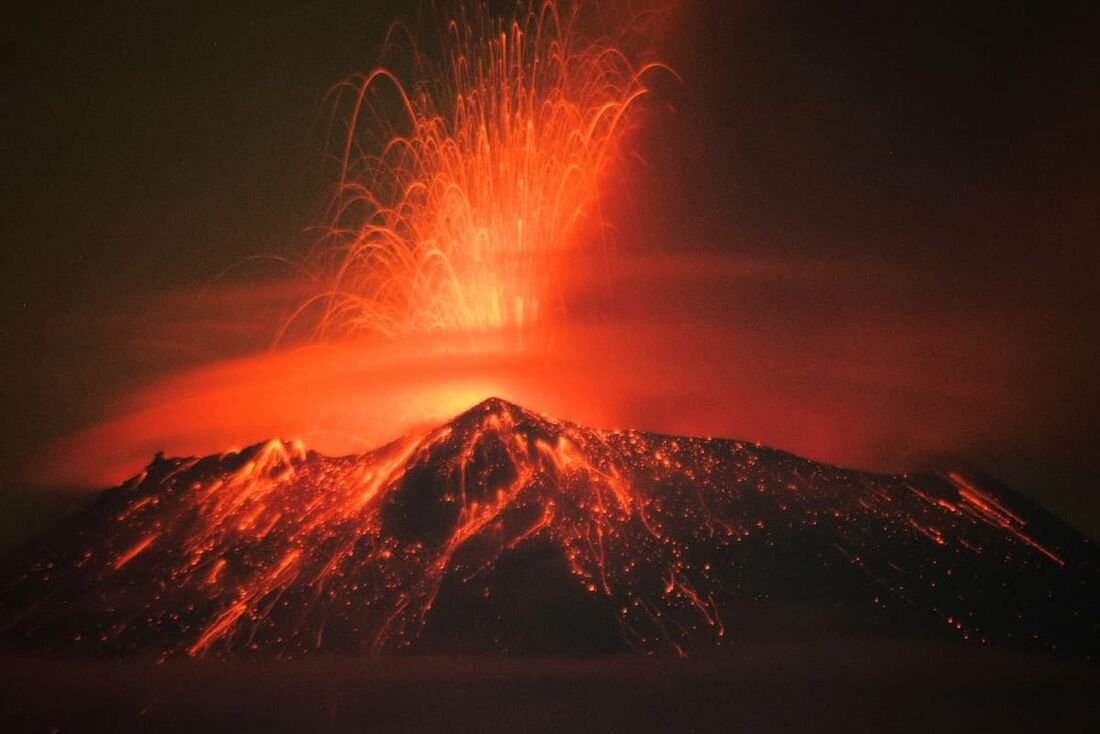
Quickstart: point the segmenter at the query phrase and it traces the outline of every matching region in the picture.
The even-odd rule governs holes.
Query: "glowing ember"
[[[337,111],[348,119],[336,200],[328,235],[309,264],[325,287],[302,307],[303,313],[318,303],[323,310],[320,323],[323,336],[369,333],[397,334],[440,330],[467,331],[530,326],[543,316],[555,291],[562,252],[578,245],[579,224],[598,202],[598,185],[608,171],[629,109],[647,92],[644,79],[658,64],[636,64],[610,41],[585,41],[580,32],[578,10],[563,11],[555,2],[522,4],[508,22],[479,5],[446,23],[439,49],[410,48],[406,74],[385,67],[337,86]]]
[[[1095,655],[1100,637],[1095,599],[1082,592],[1096,585],[1095,546],[1035,508],[964,476],[886,476],[847,471],[737,441],[667,437],[628,431],[599,431],[553,420],[493,399],[440,427],[364,455],[330,459],[279,440],[205,459],[157,459],[144,473],[116,489],[35,552],[3,594],[8,639],[37,646],[207,655],[259,648],[292,655],[313,650],[438,649],[465,643],[478,649],[559,651],[563,641],[529,626],[548,604],[559,604],[552,623],[593,631],[586,648],[685,652],[722,645],[735,636],[744,610],[781,608],[784,603],[846,604],[894,622],[915,618],[919,629],[956,634],[975,641],[1009,642]]]

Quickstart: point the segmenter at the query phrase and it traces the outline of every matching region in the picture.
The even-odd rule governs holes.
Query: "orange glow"
[[[302,264],[303,280],[202,289],[203,310],[181,317],[196,294],[136,294],[109,319],[83,313],[81,330],[107,323],[102,353],[88,358],[91,377],[57,392],[80,393],[89,381],[132,379],[85,406],[84,427],[31,459],[31,482],[83,487],[115,484],[134,474],[156,453],[209,455],[271,438],[299,439],[327,455],[362,451],[440,421],[492,395],[592,426],[742,437],[836,463],[892,472],[985,442],[1023,443],[1058,419],[1045,407],[1073,397],[1054,378],[1058,350],[1041,348],[1051,334],[1042,313],[960,310],[942,297],[944,284],[868,264],[704,254],[683,243],[656,254],[653,242],[604,244],[623,205],[630,132],[662,67],[628,44],[591,31],[575,4],[532,3],[512,20],[492,18],[482,5],[441,26],[439,49],[424,48],[410,68],[395,30],[386,55],[394,66],[344,82],[334,89],[340,176],[323,237]],[[282,325],[280,347],[267,350]],[[132,378],[137,362],[147,371]]]
[[[522,350],[517,330],[366,337],[217,359],[220,350],[202,342],[208,331],[176,327],[162,334],[151,327],[114,349],[156,356],[165,366],[139,389],[118,386],[105,415],[94,415],[88,428],[48,447],[31,466],[32,478],[52,485],[101,487],[119,483],[140,470],[158,450],[177,455],[206,455],[272,438],[300,439],[313,449],[331,455],[359,452],[445,419],[492,395],[591,426],[745,438],[830,462],[884,471],[904,471],[925,459],[968,449],[976,441],[1023,442],[1057,417],[1041,406],[1060,399],[1060,382],[1045,379],[1057,354],[1032,348],[1045,334],[1042,316],[996,312],[1013,329],[989,330],[980,316],[943,309],[901,318],[887,306],[861,311],[865,282],[877,283],[881,274],[854,267],[816,270],[796,261],[761,262],[746,258],[635,258],[616,256],[614,277],[597,282],[598,262],[568,272],[563,294],[575,307],[557,325],[529,328]],[[262,346],[267,326],[260,316],[280,308],[248,309],[251,287],[234,313],[229,293],[214,300],[223,327]],[[148,344],[146,330],[170,345]],[[824,311],[817,304],[827,297],[839,303]],[[179,369],[181,351],[195,366]],[[125,328],[122,322],[110,332],[116,341]],[[164,308],[174,310],[180,298],[169,298]],[[918,280],[912,291],[931,287]],[[912,303],[903,289],[897,300]]]
[[[664,66],[637,60],[607,37],[592,40],[581,33],[583,3],[519,3],[512,19],[493,16],[485,3],[460,6],[439,37],[439,48],[422,48],[397,25],[387,39],[385,59],[413,58],[403,69],[382,67],[337,85],[332,92],[337,125],[344,125],[338,151],[339,179],[323,237],[299,266],[313,288],[288,315],[277,338],[283,350],[202,365],[131,395],[116,416],[64,441],[38,477],[60,484],[113,483],[124,479],[154,451],[211,452],[254,442],[258,436],[300,438],[328,453],[362,451],[411,429],[439,421],[493,394],[560,412],[563,390],[552,376],[569,348],[564,317],[567,299],[582,270],[600,266],[600,257],[587,254],[605,242],[599,185],[615,170],[629,114],[648,91],[646,81]],[[314,337],[306,347],[284,347],[305,328]],[[290,296],[302,291],[282,285],[278,290]],[[609,416],[584,415],[601,423]]]
[[[139,554],[150,546],[156,538],[158,534],[154,533],[141,540],[117,558],[112,566],[116,570],[120,569],[132,560]]]
[[[565,6],[548,0],[519,6],[512,20],[491,15],[486,5],[463,8],[445,26],[440,49],[424,52],[410,40],[413,64],[406,74],[384,67],[335,87],[336,113],[346,120],[336,198],[327,235],[305,265],[323,288],[303,304],[295,319],[320,307],[319,332],[323,336],[485,331],[505,327],[522,329],[539,323],[562,306],[556,299],[565,252],[575,248],[591,248],[599,241],[598,218],[587,230],[582,225],[598,213],[600,183],[615,158],[628,112],[647,91],[645,80],[660,64],[637,64],[612,42],[586,40],[578,30],[580,4]],[[391,40],[386,56],[396,56],[404,45]],[[400,25],[389,36],[402,37]]]

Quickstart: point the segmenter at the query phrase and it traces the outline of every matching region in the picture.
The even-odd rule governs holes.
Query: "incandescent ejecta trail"
[[[476,333],[501,329],[529,330],[555,315],[566,269],[590,265],[596,261],[569,257],[570,251],[590,249],[601,239],[600,190],[620,156],[620,142],[632,110],[648,92],[647,79],[667,68],[657,62],[638,62],[610,39],[590,40],[581,31],[583,3],[519,2],[513,18],[493,16],[485,4],[463,5],[438,37],[438,48],[423,48],[398,25],[391,31],[386,57],[405,58],[405,71],[383,67],[334,87],[335,115],[347,125],[338,149],[339,177],[326,235],[305,265],[324,287],[299,308],[300,315],[319,308],[319,334],[324,338],[361,334],[403,335],[429,332]]]
[[[253,442],[258,434],[303,437],[333,453],[376,446],[403,432],[442,420],[486,397],[501,394],[549,409],[566,402],[602,404],[571,387],[567,362],[590,350],[571,335],[570,297],[608,288],[615,260],[602,210],[608,186],[629,172],[629,140],[654,80],[676,74],[652,57],[644,21],[634,18],[610,34],[595,3],[521,0],[499,15],[486,2],[454,3],[417,31],[396,23],[387,35],[379,68],[335,84],[327,98],[332,114],[331,153],[335,171],[331,200],[315,241],[304,255],[284,258],[302,279],[299,301],[281,324],[270,324],[276,347],[270,353],[200,366],[133,395],[122,413],[56,447],[78,474],[95,462],[94,479],[117,482],[137,469],[149,449],[205,452]],[[96,448],[105,444],[127,456],[108,462]]]

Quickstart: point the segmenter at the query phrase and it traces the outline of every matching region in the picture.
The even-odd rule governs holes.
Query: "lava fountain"
[[[494,13],[489,3],[458,4],[452,16],[417,32],[397,23],[387,33],[379,68],[335,84],[328,97],[333,116],[329,143],[336,166],[333,194],[312,247],[292,261],[307,283],[283,311],[282,328],[272,328],[278,350],[224,359],[172,375],[117,402],[123,411],[52,448],[52,483],[116,483],[138,471],[153,450],[204,453],[249,444],[259,436],[297,437],[325,453],[360,451],[448,417],[494,394],[543,409],[569,413],[558,396],[568,391],[551,373],[567,348],[561,335],[568,292],[597,283],[607,238],[600,193],[609,178],[624,171],[625,138],[654,77],[669,69],[647,57],[645,32],[634,27],[614,38],[592,30],[602,24],[592,3],[519,0],[509,16]]]
[[[464,8],[446,24],[437,51],[424,51],[401,25],[393,27],[386,44],[386,58],[408,57],[406,73],[387,66],[342,82],[333,91],[337,116],[347,122],[338,151],[339,177],[326,233],[305,266],[323,286],[296,311],[295,319],[319,308],[319,332],[324,339],[370,334],[393,336],[437,331],[477,333],[500,329],[529,330],[560,305],[562,268],[568,251],[590,246],[599,230],[600,185],[612,167],[630,111],[647,92],[646,79],[663,65],[635,62],[611,40],[589,40],[581,33],[578,5],[567,9],[549,0],[519,5],[511,21],[491,14],[485,4]]]

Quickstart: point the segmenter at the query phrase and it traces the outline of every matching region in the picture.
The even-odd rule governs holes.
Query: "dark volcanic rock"
[[[599,431],[547,418],[499,400],[489,400],[426,435],[412,436],[362,456],[330,458],[278,440],[203,459],[157,457],[147,469],[6,563],[0,578],[0,620],[6,645],[19,648],[200,655],[263,649],[290,656],[314,650],[500,651],[531,654],[588,653],[628,649],[686,652],[731,647],[746,639],[876,635],[961,638],[971,642],[1023,646],[1091,659],[1100,651],[1100,557],[1094,544],[1041,509],[988,479],[959,475],[887,476],[844,470],[739,441],[661,436],[630,431]]]

